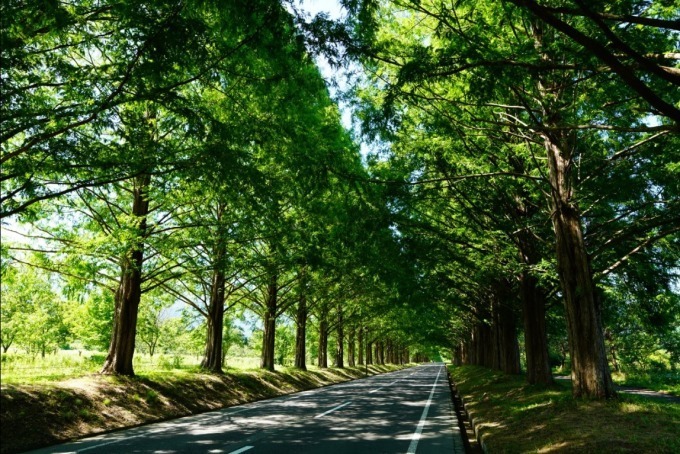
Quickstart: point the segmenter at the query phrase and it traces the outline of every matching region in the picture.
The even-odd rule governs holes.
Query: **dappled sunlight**
[[[341,373],[336,369],[317,369],[307,373],[297,370],[270,372],[258,370],[238,371],[221,375],[201,373],[171,372],[131,378],[93,374],[57,382],[32,385],[3,385],[2,398],[3,415],[3,431],[11,432],[24,449],[49,444],[72,438],[156,420],[183,416],[197,412],[228,407],[281,395],[289,395],[288,401],[273,401],[271,405],[282,406],[299,412],[313,408],[313,404],[305,400],[304,393],[293,395],[291,393],[315,388],[364,376],[364,369],[349,368]],[[363,388],[352,381],[326,389],[330,396],[340,395],[344,386]],[[198,416],[201,425],[216,424],[222,416],[208,414]],[[369,372],[400,369],[394,366],[380,368],[369,368]],[[38,427],[42,430],[37,434],[33,427]]]
[[[680,416],[680,406],[650,398],[620,395],[618,399],[604,401],[572,399],[570,387],[562,385],[547,387],[525,385],[523,377],[509,377],[506,382],[494,379],[496,372],[486,371],[492,377],[488,380],[469,381],[466,386],[456,379],[459,390],[464,397],[467,410],[490,451],[497,449],[507,452],[608,452],[613,449],[623,452],[673,452],[672,446],[677,446]],[[451,370],[455,381],[458,372],[467,377],[486,373],[476,368]]]
[[[414,437],[414,432],[426,406],[430,410],[422,431],[418,436],[419,443],[428,444],[430,449],[450,451],[453,437],[449,388],[444,380],[434,387],[432,374],[406,373],[390,377],[375,376],[368,380],[349,382],[311,392],[307,391],[220,410],[215,412],[186,417],[81,441],[74,445],[76,450],[115,448],[116,452],[150,452],[146,446],[162,452],[171,451],[232,452],[248,445],[256,446],[263,452],[276,452],[293,449],[296,453],[317,452],[324,448],[334,452],[405,452]],[[257,381],[282,374],[264,374],[260,377],[249,374],[248,378]],[[425,397],[439,394],[437,406]],[[225,384],[222,379],[211,383],[218,389]],[[142,390],[149,381],[137,384]],[[244,378],[230,377],[230,381]],[[429,381],[430,386],[422,386]],[[147,402],[148,407],[155,404]]]
[[[538,449],[537,453],[549,453],[562,452],[566,450],[571,447],[572,449],[573,447],[571,444],[566,442],[562,442],[562,443],[551,444],[548,446],[543,447]]]

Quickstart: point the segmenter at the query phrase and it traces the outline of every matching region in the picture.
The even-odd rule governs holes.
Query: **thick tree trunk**
[[[342,309],[339,305],[338,308],[338,321],[336,331],[337,338],[336,347],[335,366],[339,368],[344,368],[344,323]]]
[[[356,331],[353,325],[350,329],[348,339],[348,367],[356,367]]]
[[[307,304],[306,295],[303,293],[300,297],[298,304],[296,318],[296,336],[295,359],[295,367],[303,370],[307,370],[306,365],[306,327],[308,315],[307,310]]]
[[[519,348],[517,336],[515,315],[511,303],[512,300],[509,293],[509,283],[501,281],[496,286],[495,292],[492,302],[492,317],[493,323],[492,330],[493,348],[494,352],[493,361],[493,368],[509,374],[520,374],[520,367]]]
[[[121,278],[115,296],[115,309],[112,336],[107,357],[101,371],[102,374],[114,374],[134,376],[133,361],[139,304],[141,299],[142,267],[143,263],[144,243],[147,232],[147,217],[149,210],[148,190],[150,183],[150,176],[145,174],[134,179],[132,216],[137,222],[137,236],[132,248],[121,260]]]
[[[328,347],[328,335],[329,327],[328,329],[327,310],[324,308],[322,308],[320,317],[319,326],[319,333],[318,356],[318,367],[323,368],[328,368],[328,357],[327,353]]]
[[[554,73],[543,73],[537,80],[537,88],[543,99],[542,126],[548,131],[553,128],[552,132],[541,132],[547,158],[551,191],[551,218],[554,230],[558,272],[564,299],[572,364],[572,376],[573,396],[578,397],[607,398],[615,395],[607,360],[601,323],[599,301],[582,233],[581,216],[575,201],[572,179],[573,160],[572,151],[576,149],[576,131],[563,129],[567,122],[563,120],[564,99],[572,94],[564,93],[565,85],[561,79],[552,77]],[[548,50],[551,46],[541,23],[535,21],[531,26],[536,48],[542,53],[542,58],[549,64],[554,63],[554,55]]]
[[[493,331],[491,326],[487,323],[480,320],[474,325],[471,346],[471,350],[470,354],[471,364],[492,368],[495,366],[494,361],[495,352]]]
[[[580,214],[572,202],[573,197],[570,180],[570,160],[555,138],[546,134],[544,140],[548,156],[552,193],[553,214],[552,219],[556,242],[558,273],[564,298],[572,367],[572,376],[573,396],[578,397],[607,398],[615,395],[607,360],[603,335],[599,302],[582,234]],[[563,138],[562,143],[567,143]]]
[[[394,350],[392,341],[388,338],[385,345],[385,349],[386,363],[390,363],[392,364],[394,363],[394,359],[393,350]]]
[[[462,345],[460,344],[455,346],[452,350],[452,362],[454,366],[459,366],[463,365],[463,352]]]
[[[358,365],[364,365],[364,330],[363,326],[361,326],[358,331]]]
[[[607,360],[602,329],[600,304],[596,291],[583,240],[579,217],[572,207],[561,205],[556,210],[553,219],[556,236],[558,271],[564,296],[572,369],[572,379],[573,393],[575,397],[607,398],[615,395]]]
[[[278,287],[278,277],[274,272],[270,277],[270,281],[267,288],[266,305],[263,321],[264,328],[262,349],[261,362],[261,368],[274,371],[275,351],[275,339]]]
[[[365,349],[366,353],[366,365],[372,365],[373,363],[373,343],[368,339],[369,334],[367,330],[366,335]]]
[[[461,359],[461,364],[466,365],[474,364],[471,362],[470,355],[470,343],[467,341],[462,341],[460,345],[461,347],[461,354],[460,361]]]
[[[221,238],[220,232],[218,232],[218,239],[215,243],[213,252],[214,258],[212,279],[211,282],[211,291],[207,314],[207,332],[205,352],[201,363],[201,367],[216,373],[222,373],[222,367],[224,356],[222,351],[223,347],[223,332],[226,278],[223,269],[223,262],[226,257],[226,244]],[[217,207],[217,217],[218,225],[224,213],[225,205],[220,203]]]
[[[222,352],[224,309],[225,299],[225,287],[226,281],[224,273],[221,269],[215,269],[213,272],[210,300],[208,309],[206,346],[205,350],[204,357],[201,363],[201,367],[216,373],[221,373],[223,357]]]
[[[525,271],[521,276],[520,291],[520,296],[522,303],[524,334],[526,358],[526,379],[529,384],[551,384],[553,380],[549,362],[545,314],[546,305],[544,292],[538,285],[537,279]]]

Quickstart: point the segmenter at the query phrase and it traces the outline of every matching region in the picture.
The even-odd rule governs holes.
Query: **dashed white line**
[[[347,401],[349,402],[344,403],[325,412],[315,416],[314,419],[325,416],[326,415],[330,413],[346,406],[352,403],[352,401]]]
[[[428,400],[424,409],[419,423],[413,435],[412,440],[408,449],[407,454],[415,454],[418,443],[424,427],[431,403],[432,399],[442,368],[440,367],[439,371],[436,378],[431,390]]]

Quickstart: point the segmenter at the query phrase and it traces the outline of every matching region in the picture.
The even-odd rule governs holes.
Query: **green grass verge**
[[[549,387],[527,385],[522,376],[510,376],[484,368],[471,366],[454,367],[450,366],[451,378],[456,384],[485,448],[491,453],[524,453],[531,452],[572,453],[628,452],[643,453],[680,453],[680,404],[659,401],[644,397],[619,394],[619,398],[607,401],[576,400],[572,398],[570,383],[559,383]]]
[[[207,411],[364,377],[365,369],[361,368],[325,369],[312,368],[305,372],[292,368],[286,368],[272,372],[257,369],[245,370],[228,369],[224,375],[213,375],[189,370],[159,371],[148,371],[131,378],[93,374],[64,380],[24,384],[3,384],[0,393],[0,422],[2,433],[1,454],[13,453],[50,445],[98,433]],[[368,371],[371,375],[397,370],[406,366],[369,366]]]
[[[620,386],[640,387],[671,394],[676,396],[680,396],[680,371],[650,372],[640,371],[642,372],[613,372],[612,376],[614,383]]]

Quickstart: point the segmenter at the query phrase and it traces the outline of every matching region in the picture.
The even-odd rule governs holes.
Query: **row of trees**
[[[67,285],[60,274],[46,272],[36,267],[15,263],[6,269],[2,283],[2,352],[7,353],[10,348],[31,355],[44,357],[59,350],[74,350],[92,352],[105,351],[110,343],[114,303],[112,292],[105,290],[89,293],[64,291]],[[337,367],[407,362],[418,357],[418,350],[409,353],[406,342],[413,341],[394,329],[388,330],[383,321],[379,322],[374,317],[363,319],[351,308],[349,315],[347,304],[329,307],[307,297],[282,313],[276,323],[276,340],[273,363],[280,365],[293,365],[304,370],[309,361],[324,368],[331,364]],[[140,306],[136,332],[136,351],[153,357],[159,355],[204,355],[207,347],[211,352],[216,351],[213,338],[206,346],[207,319],[205,315],[190,305],[178,304],[172,294],[157,290],[145,296]],[[229,353],[250,357],[260,354],[264,335],[261,317],[250,309],[251,303],[235,305],[224,313],[221,345],[219,349],[221,367],[225,366]]]
[[[339,114],[288,10],[276,1],[169,1],[142,6],[112,1],[45,2],[20,1],[3,3],[2,202],[3,240],[3,294],[15,294],[17,311],[3,305],[3,346],[12,344],[11,326],[22,323],[20,314],[29,312],[33,300],[17,288],[42,286],[45,294],[59,294],[53,301],[33,306],[57,310],[60,297],[89,309],[97,301],[98,318],[85,308],[77,315],[84,326],[108,319],[107,329],[99,329],[97,343],[105,338],[109,348],[102,373],[133,375],[133,355],[140,342],[153,353],[156,308],[183,302],[200,321],[184,328],[206,327],[203,367],[216,372],[222,371],[225,319],[246,308],[260,318],[263,330],[261,367],[274,370],[276,324],[285,316],[296,323],[296,366],[305,369],[306,324],[313,316],[319,323],[319,366],[327,367],[327,338],[334,332],[337,365],[357,363],[355,341],[366,355],[375,344],[380,357],[401,358],[406,345],[419,339],[393,320],[391,302],[397,295],[389,284],[405,275],[382,190],[356,182],[366,178],[357,146],[341,124]]]
[[[567,0],[550,6],[534,1],[346,0],[347,20],[338,24],[321,15],[308,22],[284,1],[163,1],[141,7],[118,2],[81,0],[76,2],[10,1],[2,4],[2,216],[5,233],[14,231],[24,239],[3,243],[3,277],[24,265],[62,276],[53,286],[70,300],[89,301],[104,293],[111,299],[111,330],[103,373],[131,374],[141,311],[160,302],[184,303],[205,325],[204,368],[221,371],[225,317],[246,309],[261,318],[263,368],[274,369],[277,321],[290,320],[296,327],[295,366],[305,369],[307,326],[312,319],[318,331],[318,365],[328,365],[328,337],[336,339],[335,364],[408,359],[433,347],[453,347],[455,359],[518,373],[523,353],[529,383],[550,383],[550,350],[569,350],[575,396],[609,397],[614,394],[608,362],[662,347],[676,364],[680,353],[680,307],[677,288],[680,212],[677,12],[669,2],[628,0],[613,5]],[[340,116],[310,55],[323,51],[331,62],[361,65],[349,94],[366,140],[375,151],[363,163],[354,137],[341,126]]]
[[[613,397],[604,332],[613,347],[643,333],[678,362],[680,307],[676,275],[680,261],[679,225],[680,99],[677,42],[677,4],[661,1],[590,2],[484,1],[397,0],[388,2],[344,1],[351,14],[344,27],[318,19],[310,29],[317,33],[331,33],[346,52],[361,62],[365,72],[355,93],[363,129],[389,150],[373,162],[374,179],[393,189],[392,209],[404,246],[424,275],[421,290],[446,309],[457,361],[488,365],[513,373],[520,371],[516,323],[521,319],[529,383],[551,382],[547,317],[552,319],[563,302],[561,317],[567,332],[574,396]]]

